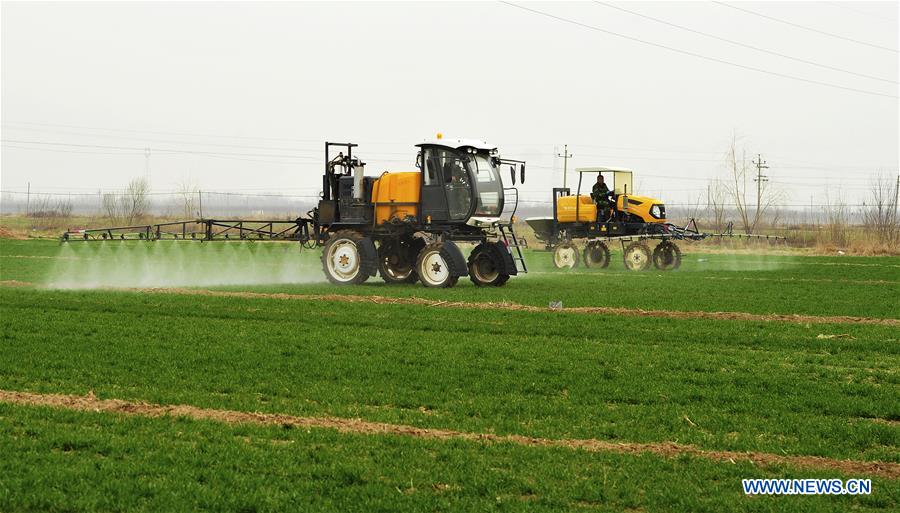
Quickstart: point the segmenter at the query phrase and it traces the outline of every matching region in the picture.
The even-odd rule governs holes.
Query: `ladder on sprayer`
[[[502,239],[509,249],[516,267],[518,273],[528,273],[527,268],[523,254],[522,249],[525,245],[520,243],[520,241],[516,235],[514,230],[513,223],[509,222],[508,224],[500,224],[499,229]]]

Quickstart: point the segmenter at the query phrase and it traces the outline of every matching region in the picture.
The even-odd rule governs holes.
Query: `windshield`
[[[492,217],[498,217],[502,210],[502,184],[496,167],[492,165],[490,158],[486,153],[477,153],[474,158],[470,162],[470,169],[475,177],[476,207],[474,215]]]

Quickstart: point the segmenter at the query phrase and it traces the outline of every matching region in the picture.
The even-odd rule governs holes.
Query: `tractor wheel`
[[[408,237],[383,241],[378,250],[378,256],[379,272],[383,280],[388,283],[414,283],[418,278],[416,271],[416,259],[425,242],[419,238]]]
[[[448,246],[453,242],[437,242],[426,245],[419,253],[415,268],[420,281],[425,287],[436,288],[449,288],[455,286],[461,273],[455,273],[452,267],[454,259]]]
[[[361,233],[349,230],[344,230],[333,233],[324,246],[321,258],[325,275],[331,283],[341,285],[363,283],[373,274],[377,267],[377,257],[372,240],[364,237]]]
[[[477,286],[502,286],[509,280],[510,275],[505,273],[505,266],[504,255],[499,251],[509,251],[501,245],[494,243],[482,243],[474,248],[468,259],[468,266],[470,279]]]
[[[606,244],[601,241],[589,242],[584,250],[583,255],[585,266],[591,268],[600,268],[600,269],[608,267],[610,259],[610,253]]]
[[[564,243],[559,245],[554,249],[553,256],[553,263],[555,267],[561,269],[565,268],[570,269],[577,267],[579,258],[578,252],[576,246],[571,243]]]
[[[656,268],[660,270],[673,270],[680,267],[681,259],[681,251],[676,244],[668,241],[663,241],[657,245],[653,252],[653,262]]]
[[[652,257],[650,249],[645,243],[639,242],[633,242],[624,249],[624,262],[627,269],[634,271],[639,271],[648,269],[651,264]]]

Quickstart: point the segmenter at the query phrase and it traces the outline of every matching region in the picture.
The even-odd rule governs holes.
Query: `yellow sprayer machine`
[[[710,234],[700,232],[693,218],[684,226],[677,226],[667,221],[665,205],[659,199],[633,194],[632,170],[613,167],[576,168],[579,177],[578,188],[573,196],[569,188],[553,188],[552,216],[525,219],[538,239],[545,243],[547,249],[553,251],[553,262],[556,268],[575,268],[582,260],[587,267],[606,268],[610,261],[609,243],[617,241],[621,243],[625,267],[631,270],[646,270],[652,265],[661,270],[677,269],[680,265],[682,254],[675,240],[701,240],[709,236],[724,237],[741,236],[732,233]],[[585,195],[580,193],[584,175],[593,177],[598,175],[612,179],[613,187],[602,194]],[[742,237],[761,237],[769,239],[784,239],[776,236],[747,236]],[[580,251],[576,240],[584,240],[583,247]],[[652,251],[649,242],[656,242]]]

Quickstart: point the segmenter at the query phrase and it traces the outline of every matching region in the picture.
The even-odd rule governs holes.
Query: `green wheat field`
[[[69,243],[4,239],[0,243],[0,391],[85,396],[142,403],[320,418],[353,419],[422,429],[412,432],[369,432],[293,425],[238,423],[176,415],[151,416],[0,401],[0,511],[550,511],[896,511],[900,506],[900,295],[900,257],[805,257],[787,252],[700,252],[687,245],[680,270],[628,272],[615,252],[609,269],[554,270],[546,252],[526,252],[530,272],[499,288],[476,288],[467,279],[447,290],[383,283],[378,276],[359,286],[337,287],[324,282],[317,252],[286,243]],[[871,496],[745,496],[741,478],[872,478]],[[593,440],[648,448],[631,451],[588,450],[556,444],[519,443],[505,435],[556,441]],[[772,464],[708,456],[722,451],[767,454],[788,458]],[[493,439],[418,436],[424,429],[495,435]],[[859,473],[851,464],[880,462],[886,471]],[[794,458],[817,457],[837,465],[793,465]],[[691,450],[654,450],[665,443]]]

